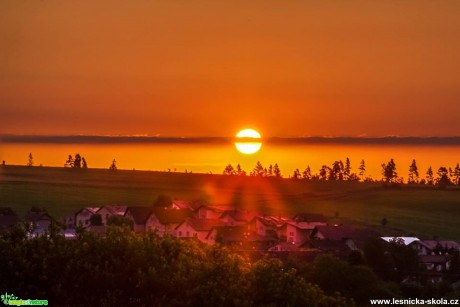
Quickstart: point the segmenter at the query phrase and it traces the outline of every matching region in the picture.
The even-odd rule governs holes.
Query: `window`
[[[180,230],[178,233],[179,238],[180,237],[182,237],[182,232]]]
[[[294,232],[289,232],[289,236],[292,237],[294,237]]]
[[[190,235],[189,231],[186,232],[186,237],[189,237]]]

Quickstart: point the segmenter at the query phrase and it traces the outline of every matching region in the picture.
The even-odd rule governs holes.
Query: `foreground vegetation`
[[[153,233],[135,234],[126,228],[111,226],[104,237],[80,230],[76,240],[67,240],[59,235],[56,227],[52,227],[48,236],[28,239],[22,226],[14,228],[12,232],[0,234],[0,289],[24,298],[47,299],[51,305],[68,306],[315,306],[339,306],[368,305],[371,298],[401,298],[413,295],[418,298],[451,297],[458,295],[445,284],[434,286],[401,286],[400,282],[407,272],[418,268],[415,251],[395,244],[385,248],[380,242],[370,242],[365,249],[365,254],[357,253],[351,255],[348,263],[327,255],[318,256],[315,260],[307,263],[297,261],[293,258],[283,262],[277,259],[238,253],[225,247],[204,245],[194,240],[183,240],[171,237],[159,238]],[[379,278],[366,263],[381,273]],[[457,254],[455,268],[460,267]]]
[[[73,214],[82,207],[114,204],[150,206],[161,193],[179,199],[194,200],[201,199],[215,205],[227,204],[248,210],[255,210],[272,214],[290,214],[302,212],[322,213],[328,216],[369,224],[379,225],[384,217],[388,222],[387,227],[403,229],[409,234],[430,238],[434,236],[446,239],[460,240],[460,189],[450,186],[443,189],[426,185],[386,185],[374,182],[362,183],[350,181],[310,181],[275,178],[153,172],[143,171],[35,167],[5,166],[0,168],[0,205],[12,207],[22,217],[31,206],[43,207],[56,217]]]
[[[0,241],[0,263],[0,288],[22,297],[46,299],[53,305],[66,306],[280,306],[350,306],[353,302],[335,294],[326,294],[317,286],[310,283],[292,267],[284,267],[281,262],[273,259],[265,259],[252,263],[245,258],[224,248],[203,246],[194,241],[182,241],[172,238],[159,239],[154,234],[136,235],[129,231],[117,228],[110,229],[106,237],[100,237],[90,233],[83,233],[75,240],[66,240],[59,236],[51,234],[50,239],[44,236],[33,239],[26,239],[25,235],[18,227],[13,234],[4,236]]]

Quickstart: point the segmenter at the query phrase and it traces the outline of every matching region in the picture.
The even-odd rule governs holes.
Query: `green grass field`
[[[57,217],[75,213],[79,209],[86,206],[100,206],[109,204],[132,205],[151,205],[159,194],[165,194],[177,199],[194,200],[201,199],[215,205],[234,205],[247,210],[256,210],[273,214],[291,214],[303,212],[321,213],[332,218],[338,213],[340,220],[376,225],[385,217],[389,222],[387,228],[395,228],[427,238],[435,236],[460,241],[460,190],[453,188],[441,190],[430,187],[401,186],[396,188],[386,188],[380,183],[297,181],[286,179],[243,177],[201,174],[167,173],[162,172],[94,169],[74,169],[39,167],[5,166],[0,168],[0,206],[10,206],[22,217],[31,206],[43,207]]]

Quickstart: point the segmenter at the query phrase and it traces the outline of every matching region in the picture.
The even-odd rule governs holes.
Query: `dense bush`
[[[105,237],[86,232],[81,233],[76,240],[67,240],[53,232],[49,237],[27,238],[24,232],[18,229],[0,239],[0,289],[24,299],[49,299],[50,305],[69,306],[246,306],[349,306],[353,303],[336,294],[325,294],[318,286],[310,284],[293,268],[286,268],[280,261],[272,259],[263,259],[253,263],[244,257],[221,247],[205,246],[193,240],[187,241],[169,237],[160,239],[154,233],[135,234],[125,228],[110,227]]]

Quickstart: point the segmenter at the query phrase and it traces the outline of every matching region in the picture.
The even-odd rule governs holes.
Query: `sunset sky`
[[[244,127],[256,128],[265,136],[460,136],[460,1],[283,1],[279,0],[237,1],[193,1],[43,0],[5,0],[0,2],[0,134],[143,134],[167,136],[231,136]]]

